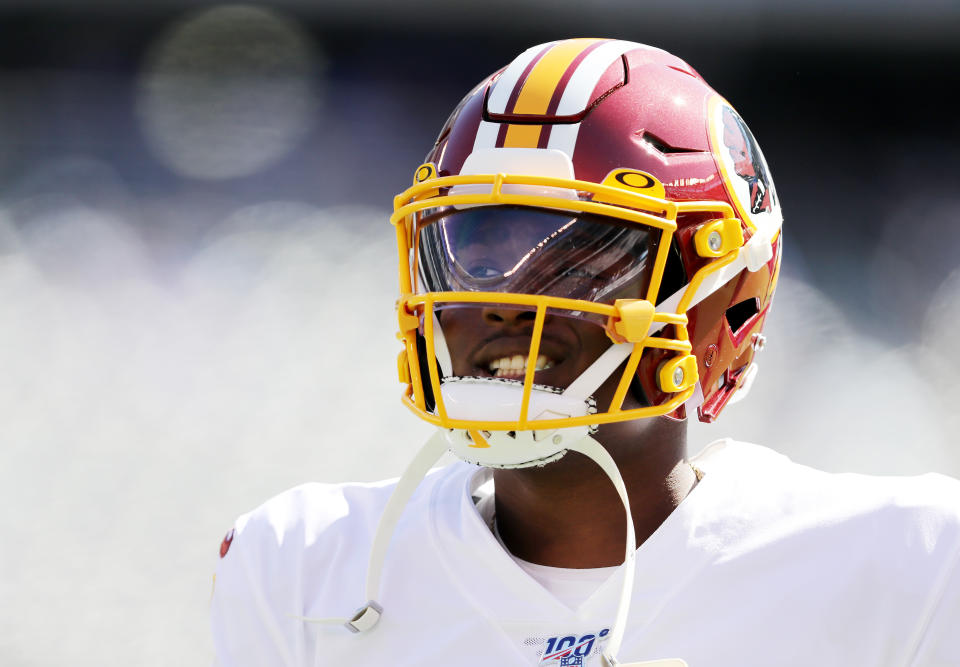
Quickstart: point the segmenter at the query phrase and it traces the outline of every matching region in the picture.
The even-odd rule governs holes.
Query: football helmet
[[[777,282],[781,252],[781,208],[767,164],[751,132],[736,111],[684,61],[660,49],[622,40],[570,39],[534,46],[479,84],[455,108],[407,190],[395,197],[393,217],[399,249],[399,335],[405,345],[398,362],[405,403],[414,413],[443,430],[454,453],[485,466],[514,467],[548,463],[601,424],[660,415],[682,418],[694,407],[703,421],[713,421],[738,393],[744,395],[756,374],[755,354],[763,345],[762,329]],[[454,375],[442,328],[446,308],[514,308],[529,312],[530,345],[524,365],[507,377],[495,370],[466,377]],[[604,328],[610,347],[568,387],[554,387],[535,383],[538,358],[542,369],[544,319],[559,316],[576,317]],[[599,403],[593,393],[611,376],[618,377],[613,399]],[[628,392],[638,397],[639,407],[623,407]]]

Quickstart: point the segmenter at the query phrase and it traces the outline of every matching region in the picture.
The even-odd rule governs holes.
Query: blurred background
[[[716,425],[691,424],[691,451],[727,434],[766,444],[801,462],[832,470],[887,474],[960,473],[958,390],[960,310],[960,124],[951,93],[960,82],[960,6],[951,0],[904,3],[888,1],[714,2],[502,0],[460,4],[430,0],[307,0],[241,5],[178,1],[129,2],[32,0],[0,3],[0,661],[1,665],[203,665],[212,658],[205,612],[220,539],[236,516],[290,486],[309,480],[370,480],[397,475],[429,430],[399,406],[395,369],[395,250],[387,218],[393,195],[405,188],[452,107],[471,86],[530,45],[567,36],[612,36],[657,45],[684,57],[740,110],[766,153],[785,209],[785,265],[751,399],[728,409]]]

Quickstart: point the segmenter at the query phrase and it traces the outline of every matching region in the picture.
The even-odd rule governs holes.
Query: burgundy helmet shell
[[[443,206],[503,205],[585,211],[626,219],[640,211],[663,233],[663,262],[658,262],[647,299],[653,307],[639,316],[639,334],[626,335],[627,303],[609,304],[608,329],[612,344],[632,343],[643,348],[630,373],[642,385],[653,411],[621,414],[625,419],[661,413],[683,418],[686,408],[697,407],[701,421],[712,421],[736,393],[745,394],[755,374],[754,354],[763,344],[762,328],[774,293],[780,265],[782,214],[770,172],[755,139],[737,112],[684,61],[660,49],[620,40],[572,39],[535,46],[476,86],[453,111],[414,179],[414,186],[396,198],[393,222],[397,225],[401,262],[400,323],[406,349],[401,359],[401,378],[408,385],[407,402],[418,414],[441,426],[466,428],[466,422],[441,418],[434,402],[445,372],[432,373],[422,357],[444,354],[421,340],[435,322],[428,308],[436,305],[418,267],[420,229],[429,222],[429,212]],[[598,406],[596,422],[615,421],[616,406]],[[463,204],[468,196],[488,193],[482,203]],[[519,426],[516,420],[503,420],[502,428]]]

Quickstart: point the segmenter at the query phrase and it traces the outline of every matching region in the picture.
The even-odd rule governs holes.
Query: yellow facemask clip
[[[617,343],[629,342],[634,343],[640,343],[646,339],[655,314],[655,308],[653,304],[644,300],[618,299],[614,305],[618,314],[611,316],[606,328],[609,336]]]
[[[635,194],[643,195],[660,200],[665,199],[665,188],[660,181],[648,173],[632,169],[618,168],[610,172],[602,181],[600,185]],[[625,206],[638,207],[637,200],[620,196],[614,191],[603,191],[593,194],[593,201]],[[660,213],[664,212],[656,206],[651,206],[650,210]]]
[[[741,247],[744,242],[743,233],[740,220],[733,218],[725,218],[711,221],[701,226],[694,235],[694,242],[697,253],[702,257],[720,257]]]
[[[414,173],[413,185],[417,185],[426,181],[437,178],[438,174],[436,167],[433,163],[424,163],[417,168]],[[439,189],[432,189],[420,194],[416,199],[425,199],[439,195]]]
[[[688,354],[670,360],[664,363],[659,370],[658,377],[660,387],[662,391],[670,393],[683,391],[695,384],[699,380],[696,356]]]

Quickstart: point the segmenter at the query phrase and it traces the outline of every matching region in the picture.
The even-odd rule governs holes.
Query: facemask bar
[[[727,219],[735,217],[731,206],[723,202],[674,202],[612,186],[571,179],[500,174],[454,176],[438,178],[432,164],[417,169],[417,184],[395,198],[395,209],[391,219],[397,234],[401,297],[398,302],[399,336],[407,346],[399,361],[400,378],[407,386],[402,401],[423,420],[444,428],[499,430],[549,429],[600,424],[668,414],[695,394],[697,365],[688,336],[686,310],[704,297],[700,295],[711,274],[740,263],[737,247],[701,268],[688,284],[677,302],[674,294],[675,312],[654,312],[666,261],[679,212],[708,212]],[[593,213],[658,229],[662,231],[645,301],[625,300],[607,304],[549,296],[490,292],[449,292],[414,294],[418,217],[424,210],[447,206],[463,207],[479,205],[510,205]],[[613,342],[635,344],[610,406],[604,411],[585,416],[554,419],[530,419],[528,412],[535,368],[528,363],[519,418],[512,421],[481,421],[452,419],[447,415],[440,390],[440,378],[434,362],[435,305],[448,303],[521,306],[537,312],[528,359],[537,356],[547,309],[596,314],[607,320],[607,331]],[[678,353],[660,369],[662,391],[675,394],[661,405],[623,410],[622,405],[645,348],[662,348]],[[424,398],[424,382],[429,382],[436,404],[434,411],[428,411]],[[417,334],[425,337],[427,362],[421,365],[416,346]],[[665,339],[650,334],[672,323],[677,338]],[[570,191],[591,199],[570,199]],[[422,368],[427,367],[428,377],[422,377]],[[546,195],[555,189],[557,196]]]
[[[443,428],[496,430],[541,430],[606,423],[669,413],[689,398],[695,389],[690,383],[663,405],[623,410],[622,405],[645,348],[658,348],[677,352],[677,359],[689,357],[692,349],[687,333],[687,316],[670,313],[654,313],[650,306],[648,325],[674,325],[677,339],[648,336],[634,340],[622,338],[618,331],[626,331],[623,322],[631,319],[631,305],[648,303],[640,300],[622,300],[612,305],[540,295],[475,292],[442,292],[401,298],[399,305],[405,325],[414,327],[403,334],[410,346],[405,353],[409,359],[410,379],[408,389],[403,398],[406,405],[423,419]],[[523,392],[518,419],[514,421],[479,421],[454,419],[448,416],[440,388],[440,376],[435,363],[419,364],[415,337],[421,330],[426,344],[426,360],[434,359],[436,355],[435,337],[436,305],[447,303],[487,305],[491,304],[524,306],[536,310],[528,356],[536,359],[548,309],[592,313],[606,318],[609,323],[611,337],[621,337],[617,342],[633,342],[633,348],[611,403],[604,411],[580,417],[567,417],[556,419],[535,419],[528,413],[535,369],[532,364],[528,364],[523,383]],[[422,398],[424,381],[430,383],[436,403],[435,412],[428,412]],[[423,378],[420,369],[425,366],[429,377]]]

